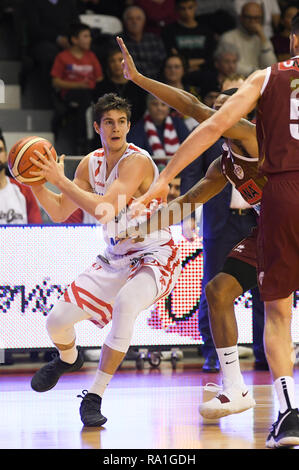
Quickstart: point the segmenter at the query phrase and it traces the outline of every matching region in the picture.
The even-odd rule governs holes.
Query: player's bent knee
[[[54,333],[54,335],[62,330],[72,327],[76,322],[82,320],[86,318],[85,312],[74,305],[70,303],[62,301],[58,301],[54,306],[50,312],[47,318],[46,323],[46,328],[51,337]]]
[[[225,291],[222,286],[221,283],[218,282],[216,278],[215,278],[210,281],[207,284],[205,288],[205,292],[207,300],[210,306],[211,305],[218,305],[222,303],[223,303]]]
[[[209,307],[213,306],[218,307],[224,307],[234,302],[235,298],[242,294],[242,289],[232,276],[229,276],[224,273],[221,273],[216,276],[206,285],[205,290],[206,297],[209,304]]]

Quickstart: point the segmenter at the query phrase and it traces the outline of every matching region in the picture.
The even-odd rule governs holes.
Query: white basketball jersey
[[[151,212],[151,208],[154,204],[158,207],[157,201],[153,201],[150,206],[146,215],[130,220],[128,213],[128,208],[134,199],[132,199],[127,206],[123,208],[117,216],[107,224],[103,224],[103,232],[105,241],[109,252],[116,255],[124,255],[131,251],[142,251],[166,244],[171,238],[170,228],[164,229],[153,233],[145,237],[143,242],[134,243],[129,239],[121,242],[117,242],[116,238],[118,234],[127,229],[128,226],[135,225],[144,221],[148,218]],[[136,153],[140,153],[147,156],[150,160],[154,169],[154,177],[151,186],[157,181],[159,174],[158,170],[154,162],[148,152],[138,147],[131,143],[129,143],[124,153],[112,170],[108,178],[106,179],[107,166],[105,154],[103,148],[97,150],[92,153],[89,158],[89,175],[90,183],[95,193],[103,196],[106,192],[111,184],[118,178],[118,169],[119,163],[130,155]]]

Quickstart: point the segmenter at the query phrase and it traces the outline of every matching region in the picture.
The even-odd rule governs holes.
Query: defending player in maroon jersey
[[[166,200],[168,190],[167,183],[186,166],[201,154],[230,129],[245,115],[257,106],[262,111],[258,116],[259,133],[258,133],[261,167],[268,177],[268,181],[263,190],[258,238],[258,278],[261,297],[265,301],[266,317],[264,334],[266,354],[279,404],[278,420],[274,423],[266,442],[267,447],[273,448],[282,446],[291,447],[299,444],[299,414],[294,391],[293,364],[293,347],[291,329],[293,290],[299,289],[299,220],[297,216],[299,212],[299,167],[298,163],[299,143],[297,130],[299,101],[298,96],[299,73],[297,66],[299,51],[299,13],[292,20],[290,42],[291,62],[285,62],[281,65],[274,67],[254,72],[231,98],[222,106],[220,110],[195,129],[183,143],[170,162],[162,172],[155,186],[136,202],[135,209],[139,206],[147,204],[151,199],[159,197]],[[290,72],[280,68],[288,66],[292,67],[292,80],[288,76]],[[274,137],[278,145],[272,146],[269,141]],[[286,121],[281,125],[280,114]],[[228,355],[230,347],[223,348]],[[289,149],[294,149],[293,157]],[[275,105],[276,99],[281,106]],[[289,78],[289,89],[286,87]]]

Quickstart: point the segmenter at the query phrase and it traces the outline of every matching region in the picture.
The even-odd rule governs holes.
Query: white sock
[[[94,382],[87,392],[91,393],[95,393],[101,397],[103,396],[105,390],[113,376],[104,372],[99,369],[98,369],[96,373],[96,374]]]
[[[274,382],[274,384],[278,399],[279,400],[280,410],[281,413],[285,412],[289,408],[296,408],[295,401],[295,386],[293,377],[289,376],[284,376],[277,378]]]
[[[241,374],[239,358],[237,344],[236,346],[221,348],[216,348],[223,376],[223,382],[224,388],[231,386],[237,386],[243,388],[245,386],[242,374]]]
[[[71,364],[73,364],[76,360],[78,356],[78,351],[76,347],[76,345],[75,344],[72,348],[65,350],[59,350],[59,355],[61,360],[64,362]]]

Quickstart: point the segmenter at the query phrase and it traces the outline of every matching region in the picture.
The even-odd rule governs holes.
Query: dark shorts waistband
[[[244,209],[230,208],[230,211],[232,215],[237,215],[242,216],[251,214],[253,209],[252,208]]]

